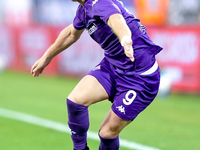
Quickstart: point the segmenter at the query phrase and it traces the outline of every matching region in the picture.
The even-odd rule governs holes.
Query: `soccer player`
[[[119,150],[119,133],[136,118],[138,114],[144,110],[154,99],[157,94],[160,80],[160,74],[158,65],[154,56],[162,50],[162,48],[152,42],[147,34],[145,26],[141,25],[140,21],[126,9],[120,1],[116,0],[71,0],[80,3],[75,17],[73,23],[64,29],[57,38],[55,42],[51,45],[40,59],[32,66],[31,71],[34,77],[39,76],[47,65],[48,65],[55,56],[77,41],[85,29],[86,29],[88,33],[101,47],[104,51],[105,56],[102,61],[81,80],[69,95],[67,99],[68,117],[68,124],[71,131],[71,136],[75,150],[88,150],[89,148],[87,144],[87,133],[89,126],[88,107],[92,104],[108,99],[112,102],[112,105],[100,128],[99,133],[100,141],[99,150]]]

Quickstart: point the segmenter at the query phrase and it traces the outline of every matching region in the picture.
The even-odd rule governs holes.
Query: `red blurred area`
[[[157,59],[162,70],[163,69],[171,69],[175,76],[177,76],[173,83],[173,91],[186,92],[200,92],[200,46],[200,29],[198,26],[184,27],[171,26],[169,27],[149,27],[148,32],[150,36],[154,42],[160,45],[164,48],[162,52],[157,55]],[[35,26],[13,27],[0,26],[1,33],[0,39],[5,39],[1,42],[3,43],[2,48],[5,48],[6,54],[9,58],[9,68],[13,70],[18,70],[28,72],[35,61],[41,57],[46,50],[55,40],[62,28],[42,25]],[[61,54],[53,60],[53,62],[49,65],[45,71],[45,74],[53,75],[64,74],[62,75],[80,76],[86,74],[103,56],[103,50],[95,43],[91,40],[87,33],[84,33],[81,38],[79,42],[73,46],[65,53]]]

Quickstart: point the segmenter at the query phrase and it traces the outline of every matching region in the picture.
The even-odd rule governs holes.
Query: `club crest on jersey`
[[[98,0],[94,0],[92,3],[92,6],[98,2]]]
[[[89,34],[89,35],[93,34],[98,28],[96,24],[92,22],[87,26],[87,30]]]
[[[146,32],[146,27],[142,25],[141,24],[139,28],[140,30],[144,35]]]

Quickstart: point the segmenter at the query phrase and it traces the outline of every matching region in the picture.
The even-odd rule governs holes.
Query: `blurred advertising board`
[[[0,37],[0,70],[2,70],[9,67],[14,65],[16,63],[18,62],[15,62],[17,55],[16,57],[15,41],[14,32],[13,30],[8,28],[4,26],[0,26],[0,34],[1,32]]]
[[[104,56],[103,51],[100,46],[91,39],[86,31],[84,31],[84,32],[79,40],[73,45],[65,51],[58,56],[58,69],[59,73],[63,74],[67,74],[71,76],[78,76],[78,77],[82,76],[86,74],[92,69],[102,60]]]
[[[51,27],[43,26],[30,26],[14,27],[2,26],[4,25],[0,26],[0,45],[1,47],[0,52],[0,56],[2,64],[4,64],[4,68],[8,68],[12,70],[23,71],[28,72],[26,71],[30,71],[30,69],[34,62],[39,59],[46,50],[53,42],[55,39],[55,35],[53,35],[53,30]],[[57,74],[57,64],[56,59],[55,59],[52,64],[49,65],[46,71],[46,73],[53,74]]]
[[[16,26],[27,25],[32,23],[32,0],[1,0],[0,5],[2,5],[2,12],[3,14],[2,19],[4,23],[10,26]]]
[[[199,93],[200,91],[200,28],[198,27],[182,27],[161,27],[157,28],[151,27],[146,28],[152,40],[164,48],[162,52],[157,55],[157,59],[161,69],[162,73],[167,74],[168,79],[166,81],[171,83],[173,92]],[[4,62],[5,66],[10,69],[28,72],[35,61],[40,58],[50,45],[53,43],[60,32],[65,27],[55,27],[44,25],[17,27],[7,27],[2,25],[0,28],[0,43],[1,47],[0,51],[1,57],[1,62]],[[54,58],[52,62],[43,73],[50,75],[56,75],[61,74],[65,76],[80,77],[85,75],[99,63],[103,57],[103,51],[89,36],[85,31],[80,39],[73,45],[65,51]]]
[[[168,79],[172,84],[172,89],[173,91],[182,92],[192,92],[190,93],[196,92],[200,92],[200,28],[198,27],[182,27],[178,26],[180,27],[171,27],[155,28],[150,28],[149,32],[151,37],[153,41],[160,45],[164,48],[162,52],[157,56],[157,59],[163,72],[163,73],[168,74]]]
[[[24,66],[22,69],[30,69],[34,62],[40,58],[51,44],[52,44],[55,38],[53,30],[51,27],[43,26],[25,26],[27,27],[19,28],[18,29],[18,37],[17,39],[18,41],[16,46],[20,52],[19,53],[19,61],[21,61],[21,65]],[[49,73],[55,74],[57,71],[57,69],[56,58],[55,61],[52,63],[50,65],[47,69],[46,71]]]
[[[74,3],[68,0],[34,0],[33,7],[34,17],[34,21],[41,24],[50,24],[55,26],[59,26],[64,24],[71,23],[73,20],[76,13],[76,10],[78,6],[78,3]]]

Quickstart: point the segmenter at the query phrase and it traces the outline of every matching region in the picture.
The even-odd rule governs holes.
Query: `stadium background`
[[[177,0],[133,0],[122,0],[128,9],[141,19],[142,23],[147,26],[148,31],[153,41],[163,47],[164,51],[158,55],[158,60],[167,80],[172,84],[172,91],[196,93],[200,92],[200,72],[198,68],[200,67],[199,53],[200,45],[200,30],[199,26],[200,14],[200,5],[198,0],[193,0],[189,2],[185,0],[181,1]],[[41,56],[46,49],[55,39],[63,28],[72,22],[76,10],[77,4],[66,0],[12,0],[0,0],[0,33],[1,31],[0,38],[1,48],[0,53],[2,65],[10,69],[28,71],[35,60],[36,60]],[[46,72],[50,74],[59,74],[77,76],[82,76],[90,70],[103,56],[102,50],[88,36],[85,32],[77,44],[73,45],[67,52],[63,53],[56,58],[53,63]]]
[[[103,58],[103,52],[97,44],[93,42],[85,31],[80,40],[66,51],[56,57],[44,72],[45,75],[36,81],[29,78],[29,72],[32,65],[54,41],[61,30],[72,22],[77,5],[69,0],[0,0],[0,85],[0,107],[36,115],[42,117],[62,122],[66,122],[62,120],[66,114],[60,110],[61,102],[59,101],[60,105],[55,107],[55,99],[64,98],[60,91],[67,95],[80,78],[84,75],[98,63]],[[135,129],[128,128],[125,133],[132,129],[137,136],[133,140],[162,149],[170,150],[196,149],[200,146],[197,142],[200,138],[200,124],[199,120],[200,110],[199,108],[200,104],[200,39],[200,0],[121,0],[133,14],[140,18],[142,23],[146,26],[149,34],[153,41],[165,48],[157,57],[162,73],[162,85],[160,95],[156,104],[152,106],[153,110],[147,110],[148,114],[144,114],[142,118],[137,120]],[[24,146],[19,146],[20,140],[18,141],[16,147],[7,144],[13,140],[5,140],[5,138],[18,138],[30,145],[35,146],[25,136],[20,127],[16,135],[9,134],[7,131],[13,132],[14,128],[10,124],[17,126],[26,126],[22,129],[26,132],[30,131],[29,127],[18,122],[7,120],[0,118],[1,127],[0,132],[0,147],[7,145],[7,149],[20,149]],[[149,133],[142,133],[142,124],[151,123],[152,114],[155,118],[153,125],[164,128],[159,128],[160,134],[156,133],[153,141],[148,138],[155,129]],[[170,122],[177,121],[172,131],[176,129],[177,135],[174,134],[166,135],[169,130]],[[54,93],[50,86],[48,86],[54,84],[63,88],[63,90],[60,88]],[[97,131],[102,119],[100,116],[99,123],[92,125],[91,129]],[[133,136],[123,136],[131,141]],[[40,93],[41,90],[45,93],[35,96],[34,93]],[[157,116],[157,111],[162,111],[161,116]],[[91,109],[105,108],[105,107],[97,104],[98,108]],[[187,130],[188,134],[179,133],[179,132]],[[40,99],[40,104],[36,104],[36,99]],[[55,114],[63,116],[59,120]],[[51,146],[47,149],[56,149],[56,147]],[[97,120],[96,115],[90,117]],[[164,135],[160,133],[165,133],[165,138],[160,138]],[[161,141],[155,141],[158,136]],[[37,149],[43,149],[39,144]],[[176,146],[176,142],[183,144]],[[35,102],[29,105],[30,100]],[[42,84],[48,85],[46,86],[37,86]],[[39,131],[42,129],[35,129],[35,132]],[[62,104],[63,108],[65,112],[65,105]],[[60,93],[62,96],[55,97]],[[49,103],[46,105],[47,98]],[[44,94],[49,92],[48,96]],[[48,107],[53,110],[47,110]],[[144,122],[145,119],[150,122]],[[188,138],[182,137],[188,135]],[[54,115],[51,111],[55,111]],[[147,126],[143,128],[149,129]],[[159,101],[164,99],[166,101]],[[55,136],[59,136],[64,137],[64,135]]]

